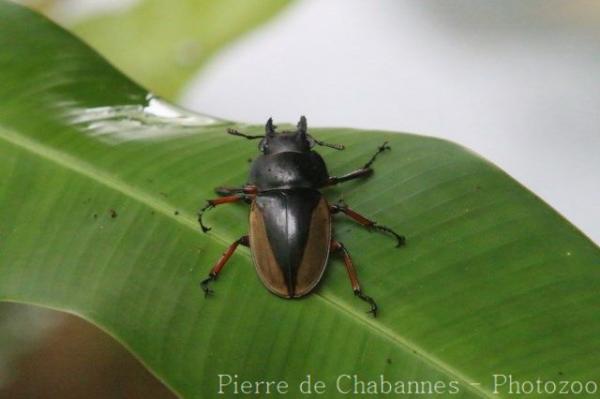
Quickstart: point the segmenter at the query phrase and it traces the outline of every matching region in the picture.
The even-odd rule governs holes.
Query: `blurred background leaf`
[[[250,30],[266,22],[289,4],[292,0],[176,0],[172,1],[156,0],[122,1],[120,5],[104,1],[111,8],[92,13],[87,12],[81,17],[75,17],[70,14],[76,5],[69,1],[65,2],[49,0],[38,1],[31,0],[23,2],[41,11],[66,26],[103,55],[127,75],[151,91],[171,100],[175,99],[187,81],[221,48]],[[264,62],[272,62],[272,60],[257,60],[257,64]]]

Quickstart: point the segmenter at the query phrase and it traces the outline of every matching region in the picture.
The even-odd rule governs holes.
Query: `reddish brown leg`
[[[223,186],[215,188],[215,193],[220,196],[231,196],[237,194],[256,194],[258,189],[254,186],[235,187]]]
[[[359,223],[369,229],[374,229],[391,234],[396,238],[397,242],[396,248],[405,244],[405,237],[397,233],[390,228],[380,225],[376,222],[369,219],[349,208],[346,203],[341,200],[335,205],[330,205],[330,210],[333,214],[341,212]]]
[[[202,208],[198,213],[198,221],[204,233],[208,232],[211,228],[204,225],[202,219],[204,212],[219,205],[224,204],[237,202],[242,200],[248,203],[255,198],[255,194],[249,194],[242,193],[238,194],[232,195],[210,200],[207,201],[207,205]]]
[[[206,297],[214,293],[209,287],[209,283],[216,280],[219,274],[239,245],[249,246],[249,239],[247,235],[237,240],[233,243],[228,248],[217,262],[213,268],[212,268],[208,278],[202,281],[200,285],[204,292]]]
[[[370,297],[362,293],[358,279],[356,271],[349,253],[343,244],[335,240],[331,240],[331,251],[335,252],[337,251],[341,251],[346,269],[348,273],[351,283],[354,294],[364,301],[370,304],[370,309],[367,313],[372,313],[374,317],[376,317],[378,309],[377,305],[374,300]]]

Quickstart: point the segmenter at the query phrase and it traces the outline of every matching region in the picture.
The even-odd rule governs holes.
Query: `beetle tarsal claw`
[[[397,242],[396,247],[397,248],[404,246],[406,242],[406,238],[404,236],[397,233],[391,229],[385,226],[378,225],[377,223],[376,223],[371,226],[371,229],[376,229],[381,231],[386,232],[392,235],[396,238]]]
[[[362,300],[370,304],[370,310],[366,312],[374,315],[373,316],[373,317],[377,317],[378,307],[375,301],[370,296],[364,295],[360,289],[354,291],[355,295],[359,297]]]
[[[377,151],[371,158],[363,167],[363,169],[369,169],[379,154],[387,150],[391,150],[391,145],[390,147],[387,141],[382,144],[382,145],[378,147]]]
[[[207,205],[202,208],[198,213],[198,222],[200,225],[203,232],[206,233],[212,229],[204,224],[202,219],[204,212],[214,207],[215,206],[211,201],[207,201]]]
[[[210,296],[214,294],[213,290],[209,288],[209,283],[210,283],[216,279],[214,275],[210,274],[209,277],[204,280],[200,283],[200,285],[205,294],[205,298]]]
[[[405,236],[401,235],[396,235],[398,242],[396,246],[397,247],[401,247],[405,245],[406,244],[406,240]]]
[[[391,145],[390,147],[387,141],[386,141],[378,148],[379,152],[382,152],[386,150],[391,150]]]

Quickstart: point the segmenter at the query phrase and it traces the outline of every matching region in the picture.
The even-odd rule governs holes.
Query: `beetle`
[[[285,298],[299,298],[311,293],[320,281],[326,268],[330,253],[341,253],[355,295],[370,305],[369,314],[377,315],[378,308],[376,302],[362,291],[353,262],[346,247],[333,237],[332,214],[343,213],[365,227],[392,235],[397,241],[397,248],[405,244],[405,238],[391,229],[365,217],[352,209],[343,201],[330,205],[319,190],[329,186],[372,175],[372,165],[378,155],[391,148],[386,142],[378,148],[374,155],[361,168],[340,176],[330,176],[323,158],[311,148],[317,145],[343,150],[344,145],[324,143],[308,134],[306,117],[302,116],[295,131],[278,131],[271,118],[266,122],[264,135],[249,135],[230,128],[226,133],[251,140],[260,139],[258,147],[261,153],[252,163],[247,183],[242,187],[219,187],[214,190],[221,197],[211,200],[198,212],[198,221],[204,233],[210,230],[203,222],[203,215],[206,211],[219,205],[243,201],[250,204],[249,232],[231,244],[211,270],[207,278],[200,283],[206,297],[214,292],[209,285],[215,280],[239,245],[249,246],[257,274],[267,289],[276,295]]]

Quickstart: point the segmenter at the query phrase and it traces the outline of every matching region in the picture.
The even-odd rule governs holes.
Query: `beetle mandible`
[[[373,172],[371,166],[379,154],[390,148],[386,141],[363,167],[341,176],[330,176],[323,158],[311,148],[317,145],[343,150],[343,145],[325,143],[314,138],[308,133],[306,118],[302,115],[295,131],[277,132],[271,117],[266,123],[264,135],[249,135],[230,128],[227,133],[251,140],[260,138],[259,149],[262,154],[253,161],[247,183],[244,187],[219,187],[215,189],[220,198],[209,200],[207,205],[199,211],[198,222],[205,233],[209,231],[202,219],[204,212],[219,205],[243,201],[251,205],[250,216],[250,232],[231,244],[200,285],[207,296],[213,293],[209,286],[217,277],[238,246],[249,246],[258,276],[269,291],[283,298],[297,298],[309,294],[320,281],[326,267],[330,252],[341,253],[349,276],[354,294],[371,305],[369,312],[376,316],[378,308],[374,300],[363,293],[351,257],[343,244],[335,240],[332,234],[332,214],[343,213],[365,227],[390,234],[396,238],[398,247],[405,243],[405,238],[391,229],[365,217],[350,208],[342,201],[330,205],[319,190],[326,187],[358,178],[370,176]]]

